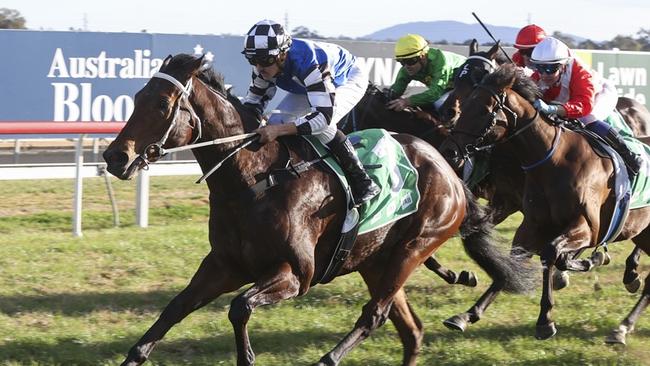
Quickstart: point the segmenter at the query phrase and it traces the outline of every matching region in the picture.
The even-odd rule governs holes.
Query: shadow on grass
[[[128,292],[64,293],[40,295],[26,295],[4,296],[0,297],[0,313],[11,315],[18,313],[39,312],[51,312],[71,316],[79,316],[89,313],[104,310],[112,311],[133,310],[140,312],[154,311],[159,312],[165,306],[178,294],[181,290],[160,290],[158,291],[136,292]],[[328,307],[334,304],[341,304],[349,306],[361,306],[367,302],[370,297],[363,287],[353,294],[323,287],[310,290],[305,296],[280,302],[280,304],[290,304],[295,307],[307,306],[312,307]],[[222,295],[209,304],[210,308],[219,308],[228,306],[234,297],[244,290],[247,286],[239,290]]]
[[[120,339],[113,342],[103,342],[79,344],[77,340],[66,338],[55,343],[35,341],[27,342],[5,342],[0,348],[0,364],[10,363],[47,365],[86,365],[115,364],[116,360],[122,360],[132,345],[139,339],[140,335],[132,335],[125,339]],[[161,341],[150,355],[154,364],[175,365],[196,365],[235,364],[236,356],[234,336],[230,333],[202,339],[177,339],[173,341]],[[273,354],[277,358],[293,359],[307,348],[317,348],[327,350],[339,341],[343,334],[334,334],[316,330],[312,331],[290,332],[257,331],[250,334],[254,352],[258,355],[265,353]]]

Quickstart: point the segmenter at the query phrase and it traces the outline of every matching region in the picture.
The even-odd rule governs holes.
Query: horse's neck
[[[235,136],[250,132],[259,125],[251,115],[245,111],[240,105],[213,91],[202,83],[200,87],[195,89],[195,95],[193,105],[203,124],[202,129],[202,137],[198,142],[204,142],[227,137]],[[254,183],[256,175],[268,171],[269,167],[279,154],[279,146],[277,142],[264,145],[254,151],[250,148],[243,148],[224,162],[222,166],[208,178],[208,183],[211,188],[215,187],[218,191],[233,192],[244,189]],[[231,153],[243,140],[233,142],[211,145],[195,151],[194,155],[204,173],[210,170]]]
[[[527,166],[543,159],[547,156],[553,147],[556,135],[559,132],[557,127],[551,125],[544,120],[540,114],[531,113],[535,118],[529,122],[532,126],[524,125],[519,128],[526,128],[511,140],[522,165]],[[529,119],[533,116],[526,116],[531,114],[530,110],[526,108],[527,113],[517,116],[519,121],[524,121]]]

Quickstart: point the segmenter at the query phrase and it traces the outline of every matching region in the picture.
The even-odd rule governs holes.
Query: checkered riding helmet
[[[244,40],[244,50],[241,52],[246,55],[256,55],[260,56],[269,55],[277,55],[282,51],[287,50],[290,46],[292,41],[290,35],[286,33],[281,24],[271,20],[262,20],[254,25],[247,33]]]

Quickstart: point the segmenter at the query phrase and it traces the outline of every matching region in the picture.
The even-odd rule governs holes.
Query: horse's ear
[[[491,47],[487,54],[488,54],[488,58],[495,60],[500,47],[500,40],[496,42],[496,44]]]
[[[172,58],[172,56],[171,54],[169,55],[164,59],[162,64],[160,68],[161,69],[162,69],[168,65]]]
[[[479,48],[478,42],[476,39],[472,39],[471,43],[470,41],[469,52],[469,56],[471,56],[477,53]]]
[[[191,67],[192,73],[196,73],[203,70],[205,53],[199,57],[194,59],[191,63]]]

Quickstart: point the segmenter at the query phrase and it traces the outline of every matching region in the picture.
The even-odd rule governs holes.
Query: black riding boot
[[[640,169],[643,162],[641,157],[630,150],[618,132],[614,128],[610,128],[605,136],[603,136],[607,143],[609,143],[615,151],[616,151],[620,154],[626,165],[630,176],[630,180],[634,180],[634,179],[638,174]]]
[[[327,144],[330,150],[341,166],[350,184],[354,200],[355,206],[359,206],[374,197],[380,192],[381,188],[375,184],[373,180],[369,177],[357,156],[356,152],[345,134],[338,130],[337,133],[332,141]]]

